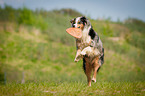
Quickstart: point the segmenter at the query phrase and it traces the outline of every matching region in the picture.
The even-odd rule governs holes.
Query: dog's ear
[[[84,16],[82,16],[81,19],[82,24],[85,25],[90,26],[91,24],[89,20]]]
[[[69,21],[71,22],[69,23],[71,23],[75,20],[73,19]]]
[[[73,23],[75,20],[75,18],[71,20],[70,19],[70,23]]]
[[[81,17],[81,21],[85,26],[87,23],[87,18],[84,16]]]

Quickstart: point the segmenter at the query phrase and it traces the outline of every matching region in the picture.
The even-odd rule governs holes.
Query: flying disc
[[[76,38],[81,38],[82,36],[82,32],[80,28],[69,28],[65,30],[67,31],[66,32],[72,36]]]

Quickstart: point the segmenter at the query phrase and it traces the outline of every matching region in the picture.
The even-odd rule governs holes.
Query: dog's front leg
[[[92,52],[92,48],[89,46],[85,48],[84,48],[80,54],[83,56],[87,55],[91,55],[90,54],[86,54]]]
[[[73,61],[78,62],[80,60],[81,56],[81,51],[82,50],[78,49],[76,55],[75,60]]]

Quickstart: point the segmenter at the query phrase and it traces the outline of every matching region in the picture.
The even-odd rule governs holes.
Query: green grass
[[[58,80],[55,82],[64,81],[86,81],[86,78],[83,72],[82,67],[82,61],[75,63],[74,60],[76,50],[75,45],[73,46],[69,46],[61,43],[49,41],[47,40],[47,36],[40,33],[36,35],[32,32],[27,32],[23,33],[19,32],[1,32],[0,34],[2,37],[1,42],[3,42],[3,45],[1,45],[1,59],[0,57],[1,62],[1,66],[2,74],[7,71],[7,81],[10,82],[16,81],[17,82],[21,82],[22,76],[22,72],[25,72],[25,80],[28,81],[46,81],[44,80],[52,81],[56,79]],[[143,65],[141,65],[135,64],[137,63],[132,60],[133,57],[126,57],[130,54],[125,54],[126,51],[136,52],[136,48],[133,47],[125,43],[124,44],[123,46],[119,45],[113,45],[116,46],[120,46],[121,52],[119,49],[113,50],[111,50],[112,46],[111,48],[106,48],[110,46],[105,43],[105,44],[105,63],[101,69],[97,77],[97,80],[102,81],[100,80],[115,81],[136,81],[144,80],[144,67],[139,67]],[[126,49],[126,47],[128,48],[130,49]]]
[[[19,84],[13,83],[1,86],[0,87],[0,95],[3,96],[12,96],[16,95],[21,96],[19,95],[26,96],[31,95],[36,96],[45,95],[52,96],[50,95],[61,96],[88,96],[105,95],[110,96],[114,95],[129,96],[141,96],[145,95],[145,82],[100,82],[94,83],[91,87],[87,87],[86,84],[85,84],[81,82],[69,82],[71,83],[64,82],[54,83],[44,82],[40,82],[38,83],[31,83]]]

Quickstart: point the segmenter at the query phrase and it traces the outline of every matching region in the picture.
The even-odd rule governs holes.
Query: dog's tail
[[[100,62],[102,66],[103,65],[104,61],[104,48],[102,48],[102,54],[99,60],[99,64]],[[101,67],[101,66],[100,66],[97,71],[98,73]]]
[[[86,62],[84,57],[83,59],[83,69],[86,74]]]
[[[104,62],[104,48],[102,48],[102,56],[100,58],[101,62],[101,66]]]

